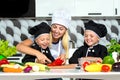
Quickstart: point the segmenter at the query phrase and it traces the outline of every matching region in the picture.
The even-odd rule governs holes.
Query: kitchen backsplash
[[[40,22],[44,21],[48,23],[49,24],[51,24],[51,21],[48,21],[36,19],[0,19],[0,39],[4,39],[10,41],[10,45],[15,45],[29,37],[30,37],[30,34],[28,33],[28,29],[33,26],[40,23]],[[80,46],[83,45],[83,40],[84,42],[83,38],[84,28],[84,23],[88,21],[88,19],[82,19],[78,20],[72,20],[71,25],[69,28],[69,37],[70,45],[72,42],[72,47],[74,48],[75,46],[75,48]],[[116,38],[119,42],[120,40],[120,20],[118,19],[97,19],[95,20],[94,18],[94,22],[95,21],[99,23],[101,23],[105,25],[108,31],[108,32],[107,36],[103,38],[100,40],[100,44],[106,45],[110,43],[109,42],[111,38]]]

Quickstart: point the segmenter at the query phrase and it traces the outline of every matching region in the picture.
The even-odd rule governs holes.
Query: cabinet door
[[[113,15],[117,16],[120,16],[120,0],[114,0],[114,2],[115,14]]]
[[[113,7],[114,3],[114,0],[75,0],[75,7],[76,11],[75,9],[75,15],[78,16],[113,16],[114,12],[114,5]]]
[[[59,9],[66,9],[71,12],[71,16],[72,14],[71,10],[75,9],[74,8],[74,0],[36,0],[36,17],[51,17],[51,15],[52,15],[54,10]]]

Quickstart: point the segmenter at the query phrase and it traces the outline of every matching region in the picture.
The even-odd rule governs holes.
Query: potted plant
[[[111,39],[110,42],[111,43],[107,45],[108,53],[114,58],[115,62],[117,62],[119,58],[120,52],[120,45],[117,41],[116,39]]]

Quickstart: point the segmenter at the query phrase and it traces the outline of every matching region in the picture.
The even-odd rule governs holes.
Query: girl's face
[[[51,28],[52,32],[53,39],[58,40],[65,34],[66,28],[64,26],[57,24],[53,24]]]
[[[38,45],[42,48],[45,49],[49,46],[50,42],[50,34],[42,34],[35,39],[35,40]]]
[[[97,43],[99,42],[99,38],[97,34],[94,32],[90,30],[85,30],[84,37],[85,42],[88,46],[92,46]]]

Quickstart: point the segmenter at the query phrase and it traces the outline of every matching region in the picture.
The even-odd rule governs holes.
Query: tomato
[[[86,66],[89,65],[90,65],[90,63],[86,61],[85,61],[82,66],[83,66],[83,68],[84,70]]]
[[[109,68],[111,67],[107,65],[103,65],[101,68],[101,71],[104,72],[108,72],[112,69]]]

